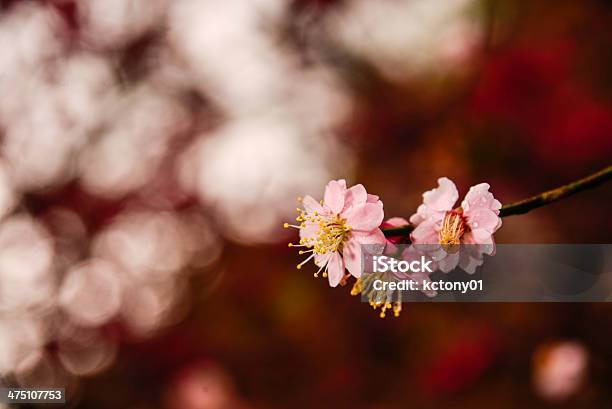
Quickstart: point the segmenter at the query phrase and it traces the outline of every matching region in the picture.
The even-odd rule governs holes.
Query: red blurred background
[[[272,408],[534,407],[609,407],[612,353],[607,304],[406,304],[400,318],[383,320],[344,288],[332,289],[305,269],[295,270],[299,257],[286,246],[293,237],[281,225],[293,215],[296,197],[307,193],[319,198],[328,179],[345,178],[382,197],[386,217],[411,215],[439,176],[449,176],[462,191],[485,180],[502,203],[509,203],[584,176],[609,164],[612,157],[612,3],[603,1],[383,0],[265,0],[225,2],[221,0],[0,1],[0,136],[0,375],[6,385],[67,387],[70,407],[203,409]],[[603,186],[524,215],[507,218],[495,238],[502,243],[609,243],[611,187]]]

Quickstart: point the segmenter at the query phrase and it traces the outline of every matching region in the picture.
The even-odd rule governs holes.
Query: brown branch
[[[612,165],[602,170],[579,180],[570,183],[518,202],[503,206],[500,212],[500,217],[504,217],[514,215],[523,214],[537,208],[554,202],[577,193],[604,183],[612,178]]]

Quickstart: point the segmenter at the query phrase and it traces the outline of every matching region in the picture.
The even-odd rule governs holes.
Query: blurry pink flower
[[[316,277],[323,270],[323,275],[328,277],[330,286],[335,287],[345,278],[345,268],[356,278],[361,277],[362,245],[367,245],[370,251],[380,253],[384,250],[385,238],[380,228],[384,216],[383,204],[378,197],[367,193],[363,185],[359,184],[347,189],[345,180],[331,180],[326,187],[323,201],[318,202],[309,196],[304,197],[302,201],[303,209],[298,209],[299,213],[297,220],[300,225],[290,225],[286,222],[284,227],[294,227],[300,230],[300,242],[296,245],[292,244],[288,246],[305,247],[309,250],[301,250],[300,254],[311,253],[309,257],[297,266],[299,268],[312,258],[319,269],[315,274]]]
[[[395,290],[384,288],[381,290],[376,289],[374,285],[376,280],[381,280],[384,282],[398,282],[401,280],[412,280],[417,284],[417,289],[430,298],[437,295],[437,291],[424,288],[423,283],[431,281],[427,272],[403,272],[390,270],[381,272],[375,271],[373,268],[372,255],[365,256],[365,262],[363,274],[357,279],[351,291],[351,296],[361,295],[363,300],[367,300],[369,304],[375,310],[380,307],[380,317],[384,319],[387,310],[393,311],[394,316],[398,317],[402,309],[402,294],[403,290]],[[390,258],[394,258],[399,261],[403,260],[408,262],[419,261],[423,254],[413,246],[397,246],[388,240],[387,241],[383,254]],[[408,224],[406,220],[401,218],[394,218],[397,222],[396,226],[389,226],[392,227],[400,227]],[[383,223],[381,227],[388,227],[389,225],[389,220]],[[435,260],[431,267],[435,271],[437,267]]]
[[[177,372],[174,378],[167,386],[165,394],[165,408],[170,409],[244,409],[248,407],[237,395],[233,379],[227,371],[214,363],[200,360],[188,364]]]
[[[566,399],[578,392],[580,388],[584,383],[588,368],[588,352],[582,344],[574,341],[560,341],[542,345],[535,351],[533,362],[533,378],[534,386],[538,394],[545,399],[557,401]]]
[[[416,226],[411,235],[412,242],[416,245],[425,245],[436,260],[440,269],[444,272],[449,272],[459,265],[463,270],[469,273],[474,273],[476,267],[482,264],[482,254],[494,255],[495,245],[493,235],[503,224],[499,215],[501,204],[489,191],[489,184],[483,183],[471,187],[460,207],[455,209],[453,207],[458,199],[458,192],[454,183],[447,178],[438,178],[438,187],[423,194],[423,204],[418,207],[417,213],[411,216],[410,221]]]

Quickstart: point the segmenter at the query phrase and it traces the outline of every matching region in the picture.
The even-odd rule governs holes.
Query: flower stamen
[[[439,233],[439,237],[440,243],[446,252],[450,254],[458,252],[462,237],[466,230],[467,224],[461,210],[454,210],[447,212],[442,223],[441,229]]]
[[[395,317],[399,316],[402,309],[402,304],[401,291],[393,290],[375,290],[373,285],[374,281],[381,278],[384,274],[371,273],[373,274],[365,274],[358,278],[351,290],[350,294],[354,296],[361,294],[368,300],[370,306],[375,310],[379,307],[381,308],[379,316],[385,318],[387,310],[392,310]]]

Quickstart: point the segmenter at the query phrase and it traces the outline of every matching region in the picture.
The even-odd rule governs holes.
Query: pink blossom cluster
[[[299,199],[303,207],[298,208],[297,224],[285,223],[285,226],[299,229],[299,244],[290,243],[289,247],[300,247],[299,253],[309,256],[297,266],[298,270],[311,259],[318,268],[315,277],[321,275],[328,278],[330,286],[344,285],[351,276],[357,279],[352,294],[364,293],[364,281],[362,277],[362,258],[366,250],[371,255],[396,253],[395,244],[401,241],[413,244],[397,257],[411,259],[420,254],[426,254],[434,260],[437,269],[446,273],[458,267],[471,275],[483,262],[483,254],[493,255],[495,250],[494,233],[503,225],[500,216],[501,203],[489,191],[490,186],[485,182],[471,187],[459,207],[454,207],[460,197],[455,184],[444,176],[438,180],[438,187],[424,193],[422,203],[408,221],[400,217],[393,217],[384,221],[383,203],[378,196],[367,193],[363,185],[359,184],[348,188],[345,180],[332,180],[326,186],[323,199],[319,202],[310,196]],[[377,293],[369,295],[371,304],[375,307],[382,306],[382,317],[386,308],[391,308],[391,297]],[[413,230],[408,237],[395,236],[386,237],[382,229],[411,226]],[[392,308],[397,315],[402,307],[397,305]]]

